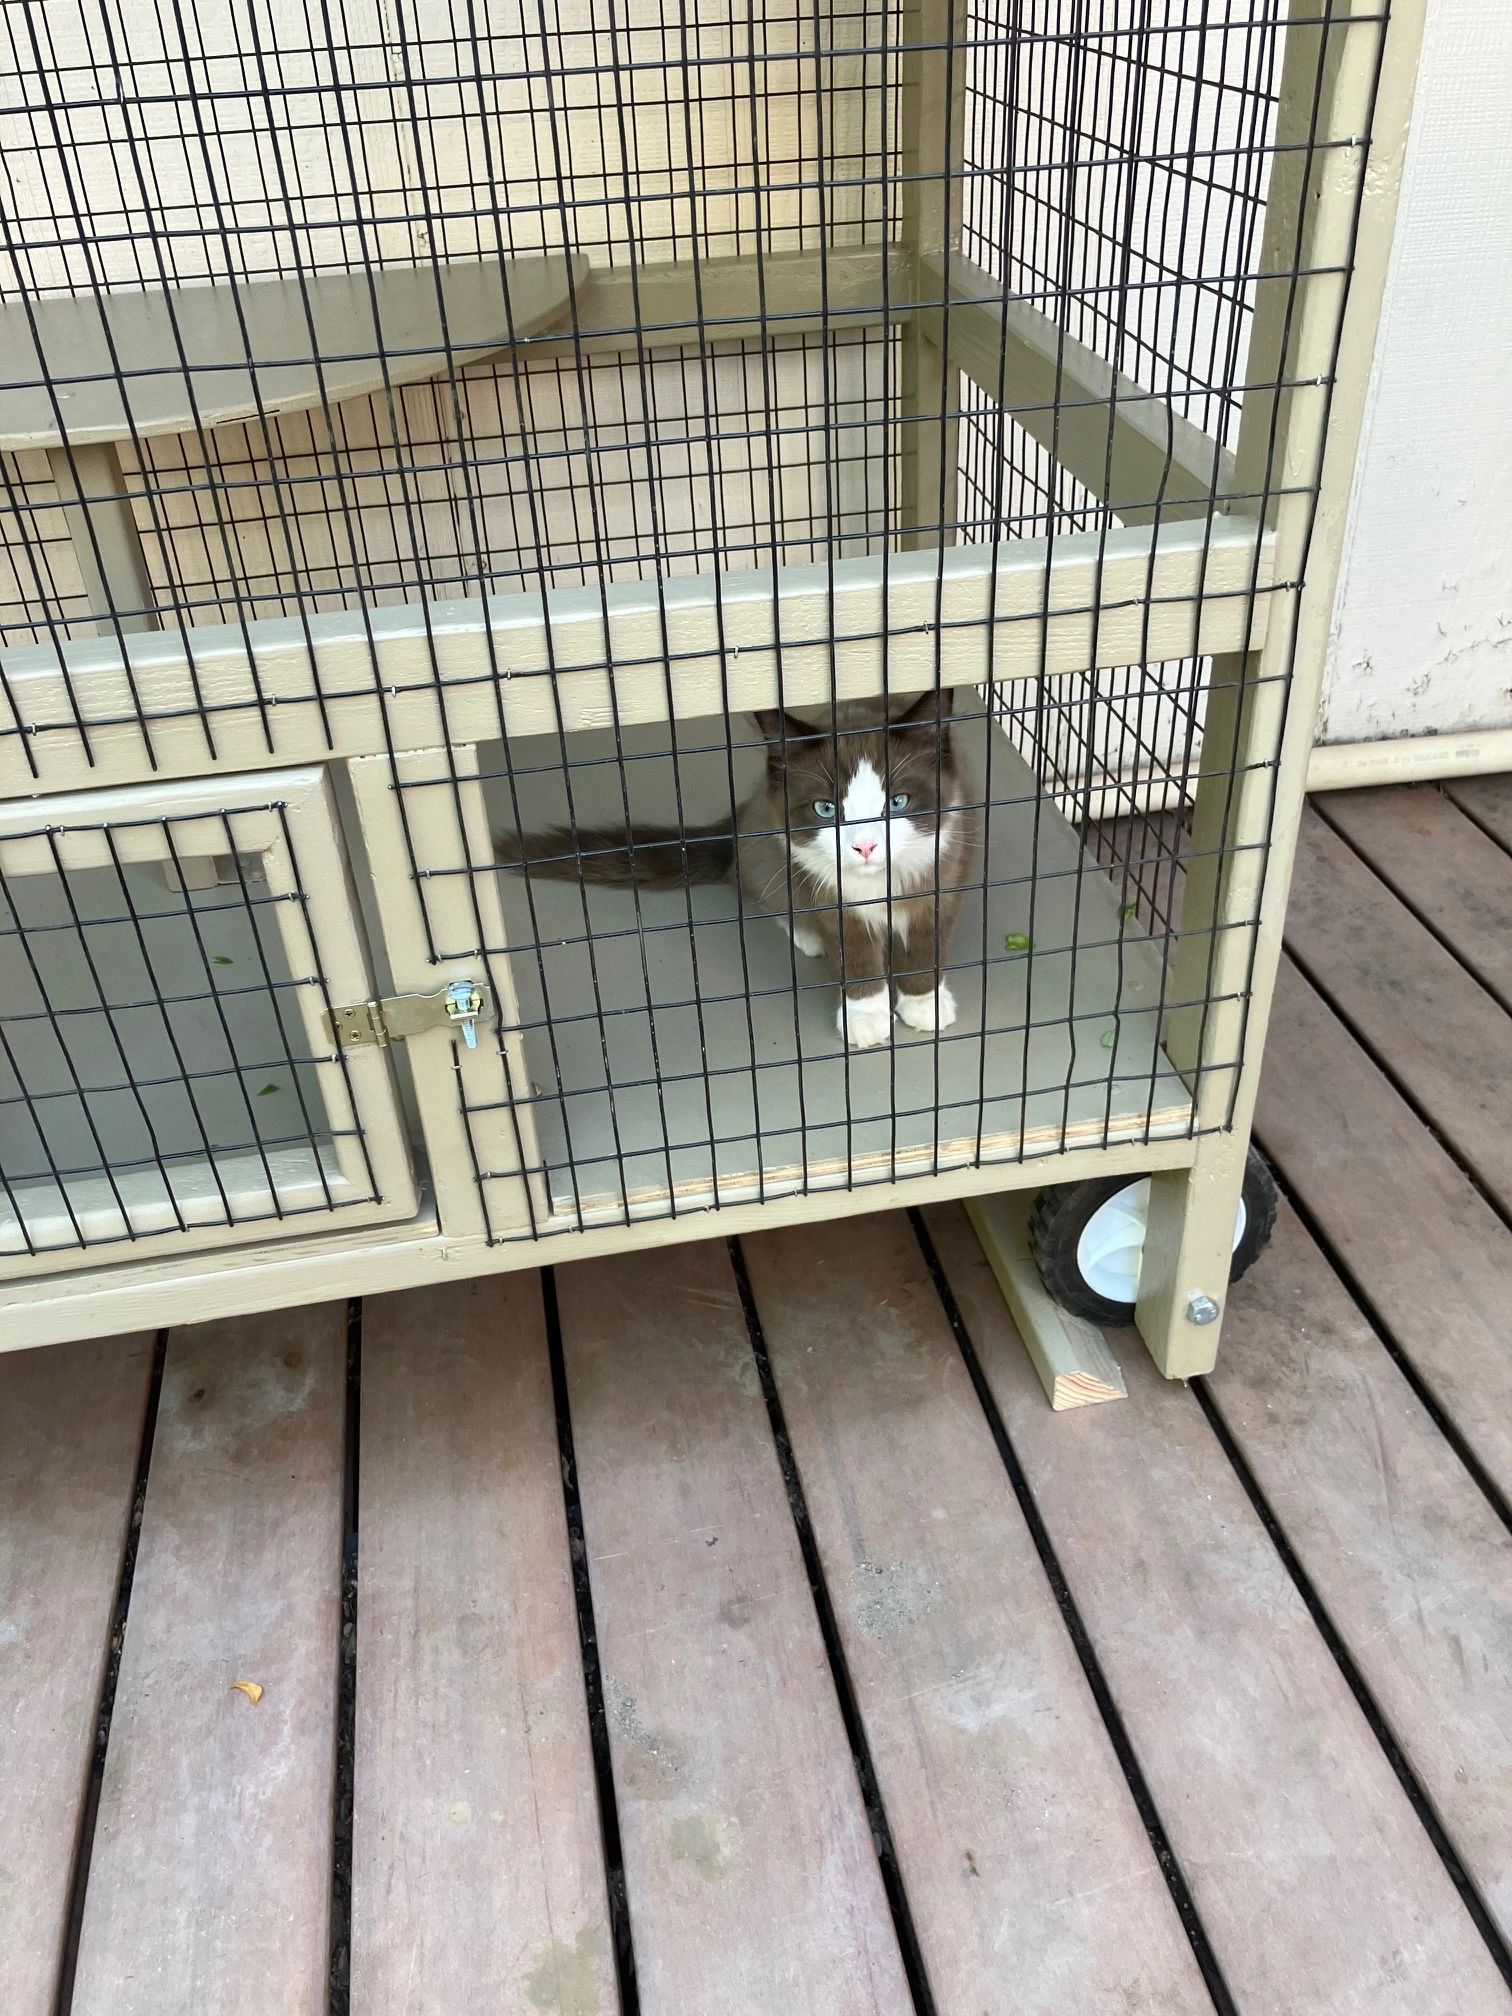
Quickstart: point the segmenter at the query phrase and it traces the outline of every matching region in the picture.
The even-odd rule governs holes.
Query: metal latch
[[[476,1048],[478,1019],[491,1013],[492,997],[486,983],[462,979],[433,994],[403,994],[337,1008],[324,1018],[328,1034],[339,1049],[382,1046],[447,1026],[459,1030],[466,1048]]]

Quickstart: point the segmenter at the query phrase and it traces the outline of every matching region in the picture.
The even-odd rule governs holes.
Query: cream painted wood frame
[[[1155,1175],[1137,1313],[1139,1329],[1163,1373],[1176,1378],[1206,1373],[1215,1362],[1221,1324],[1194,1325],[1187,1313],[1195,1296],[1226,1302],[1227,1273],[1303,800],[1356,448],[1395,215],[1425,0],[1396,0],[1384,38],[1350,31],[1351,21],[1378,18],[1365,4],[1298,10],[1287,29],[1273,170],[1261,254],[1261,274],[1308,276],[1261,280],[1250,352],[1250,383],[1282,388],[1246,398],[1236,458],[1238,490],[1265,498],[1276,579],[1305,584],[1279,602],[1264,644],[1217,664],[1204,735],[1204,770],[1192,821],[1192,857],[1172,978],[1173,998],[1212,1004],[1171,1014],[1165,1052],[1191,1085],[1200,1129],[1191,1167]]]
[[[1272,544],[1253,519],[1225,516],[1061,536],[1051,542],[1031,539],[799,565],[439,604],[136,635],[44,647],[5,653],[4,686],[24,730],[0,741],[0,795],[141,777],[150,751],[159,775],[197,775],[276,762],[345,758],[519,736],[743,712],[784,703],[799,710],[879,693],[885,652],[888,690],[899,696],[946,683],[968,687],[1256,647],[1271,623]],[[198,714],[206,708],[215,742],[212,755]]]
[[[0,1280],[16,1281],[54,1270],[97,1269],[110,1258],[202,1254],[206,1249],[390,1223],[414,1216],[419,1201],[389,1063],[376,1048],[336,1057],[323,1018],[329,1007],[369,998],[372,984],[326,771],[308,768],[57,796],[0,805],[0,875],[11,892],[28,879],[102,870],[114,877],[143,862],[174,869],[234,851],[284,949],[291,981],[282,988],[292,1000],[331,1140],[322,1142],[312,1113],[309,1144],[223,1150],[208,1141],[195,1153],[176,1152],[165,1164],[60,1179],[38,1177],[13,1184],[0,1199]],[[111,1022],[134,1008],[87,1009]],[[197,913],[197,938],[216,915],[208,908]],[[202,958],[207,996],[215,987],[207,951]],[[145,931],[159,919],[133,919]]]
[[[259,1229],[255,1251],[221,1229],[164,1233],[140,1259],[0,1283],[4,1344],[38,1343],[776,1223],[1109,1174],[1153,1174],[1155,1197],[1138,1321],[1158,1364],[1174,1377],[1210,1367],[1219,1332],[1185,1320],[1194,1292],[1221,1299],[1302,794],[1356,436],[1396,200],[1424,0],[1396,0],[1381,59],[1373,6],[1292,3],[1283,83],[1249,380],[1286,389],[1250,395],[1234,460],[1137,385],[962,260],[950,207],[905,206],[910,242],[747,260],[588,275],[576,304],[579,334],[534,339],[579,354],[690,341],[702,299],[718,304],[721,334],[769,337],[880,317],[878,271],[915,360],[905,386],[920,441],[951,426],[931,370],[964,371],[1099,497],[1160,498],[1114,531],[803,565],[198,630],[140,632],[5,654],[0,670],[14,732],[0,733],[0,788],[13,834],[44,813],[39,793],[149,794],[154,818],[174,791],[205,815],[295,788],[288,773],[240,775],[294,763],[325,874],[301,862],[329,973],[351,972],[357,996],[371,989],[322,765],[348,765],[393,988],[409,992],[476,975],[485,948],[505,943],[485,878],[464,871],[487,847],[474,750],[496,738],[750,710],[781,696],[796,709],[876,692],[1072,676],[1099,668],[1210,654],[1222,668],[1208,725],[1208,777],[1197,794],[1196,833],[1226,860],[1222,875],[1191,874],[1171,996],[1216,1004],[1168,1016],[1164,1049],[1188,1080],[1202,1133],[1044,1154],[1013,1162],[554,1234],[527,1111],[518,1102],[526,1061],[504,1032],[517,1017],[504,959],[489,962],[498,1027],[472,1051],[441,1029],[405,1045],[425,1138],[431,1190],[416,1208],[386,1059],[347,1057],[368,1149],[384,1154],[383,1205],[295,1239]],[[959,124],[951,110],[914,136],[921,172],[959,152]],[[918,21],[952,20],[955,0],[914,0]],[[931,49],[911,87],[937,90],[940,53]],[[418,842],[426,871],[417,888],[408,850]],[[918,473],[912,490],[922,520],[932,516]]]

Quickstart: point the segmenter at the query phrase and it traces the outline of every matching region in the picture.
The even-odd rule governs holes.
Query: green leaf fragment
[[[1102,1047],[1107,1050],[1112,1050],[1115,1046],[1117,1038],[1115,1030],[1111,1028],[1104,1031],[1099,1040]]]
[[[1014,953],[1028,953],[1032,948],[1032,941],[1028,935],[1020,933],[1010,933],[1005,938],[1005,950]]]
[[[1120,920],[1125,923],[1131,922],[1137,917],[1138,907],[1136,903],[1130,902],[1121,906],[1119,912]]]
[[[230,966],[235,963],[228,955],[212,955],[212,964],[219,966]]]
[[[270,1081],[258,1090],[255,1096],[262,1098],[277,1093],[280,1088],[275,1082]]]

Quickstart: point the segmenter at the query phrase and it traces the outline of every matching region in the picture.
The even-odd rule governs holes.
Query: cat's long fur
[[[782,713],[757,716],[769,744],[766,778],[729,823],[694,828],[636,827],[627,846],[624,827],[501,837],[499,860],[559,879],[649,889],[721,881],[737,873],[747,903],[773,915],[803,954],[826,953],[845,986],[837,1023],[849,1044],[863,1048],[889,1039],[895,990],[898,1015],[914,1028],[944,1028],[954,1020],[955,1005],[942,971],[962,896],[972,879],[979,843],[979,819],[951,746],[951,690],[927,693],[898,719],[816,729]],[[817,803],[836,808],[828,817],[815,813]]]

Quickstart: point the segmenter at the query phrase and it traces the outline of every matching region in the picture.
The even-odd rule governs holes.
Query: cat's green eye
[[[892,795],[888,801],[888,811],[895,813],[900,813],[907,809],[910,802],[910,796],[906,792]]]
[[[818,818],[824,821],[832,821],[836,815],[836,802],[826,799],[813,801],[812,809]]]

